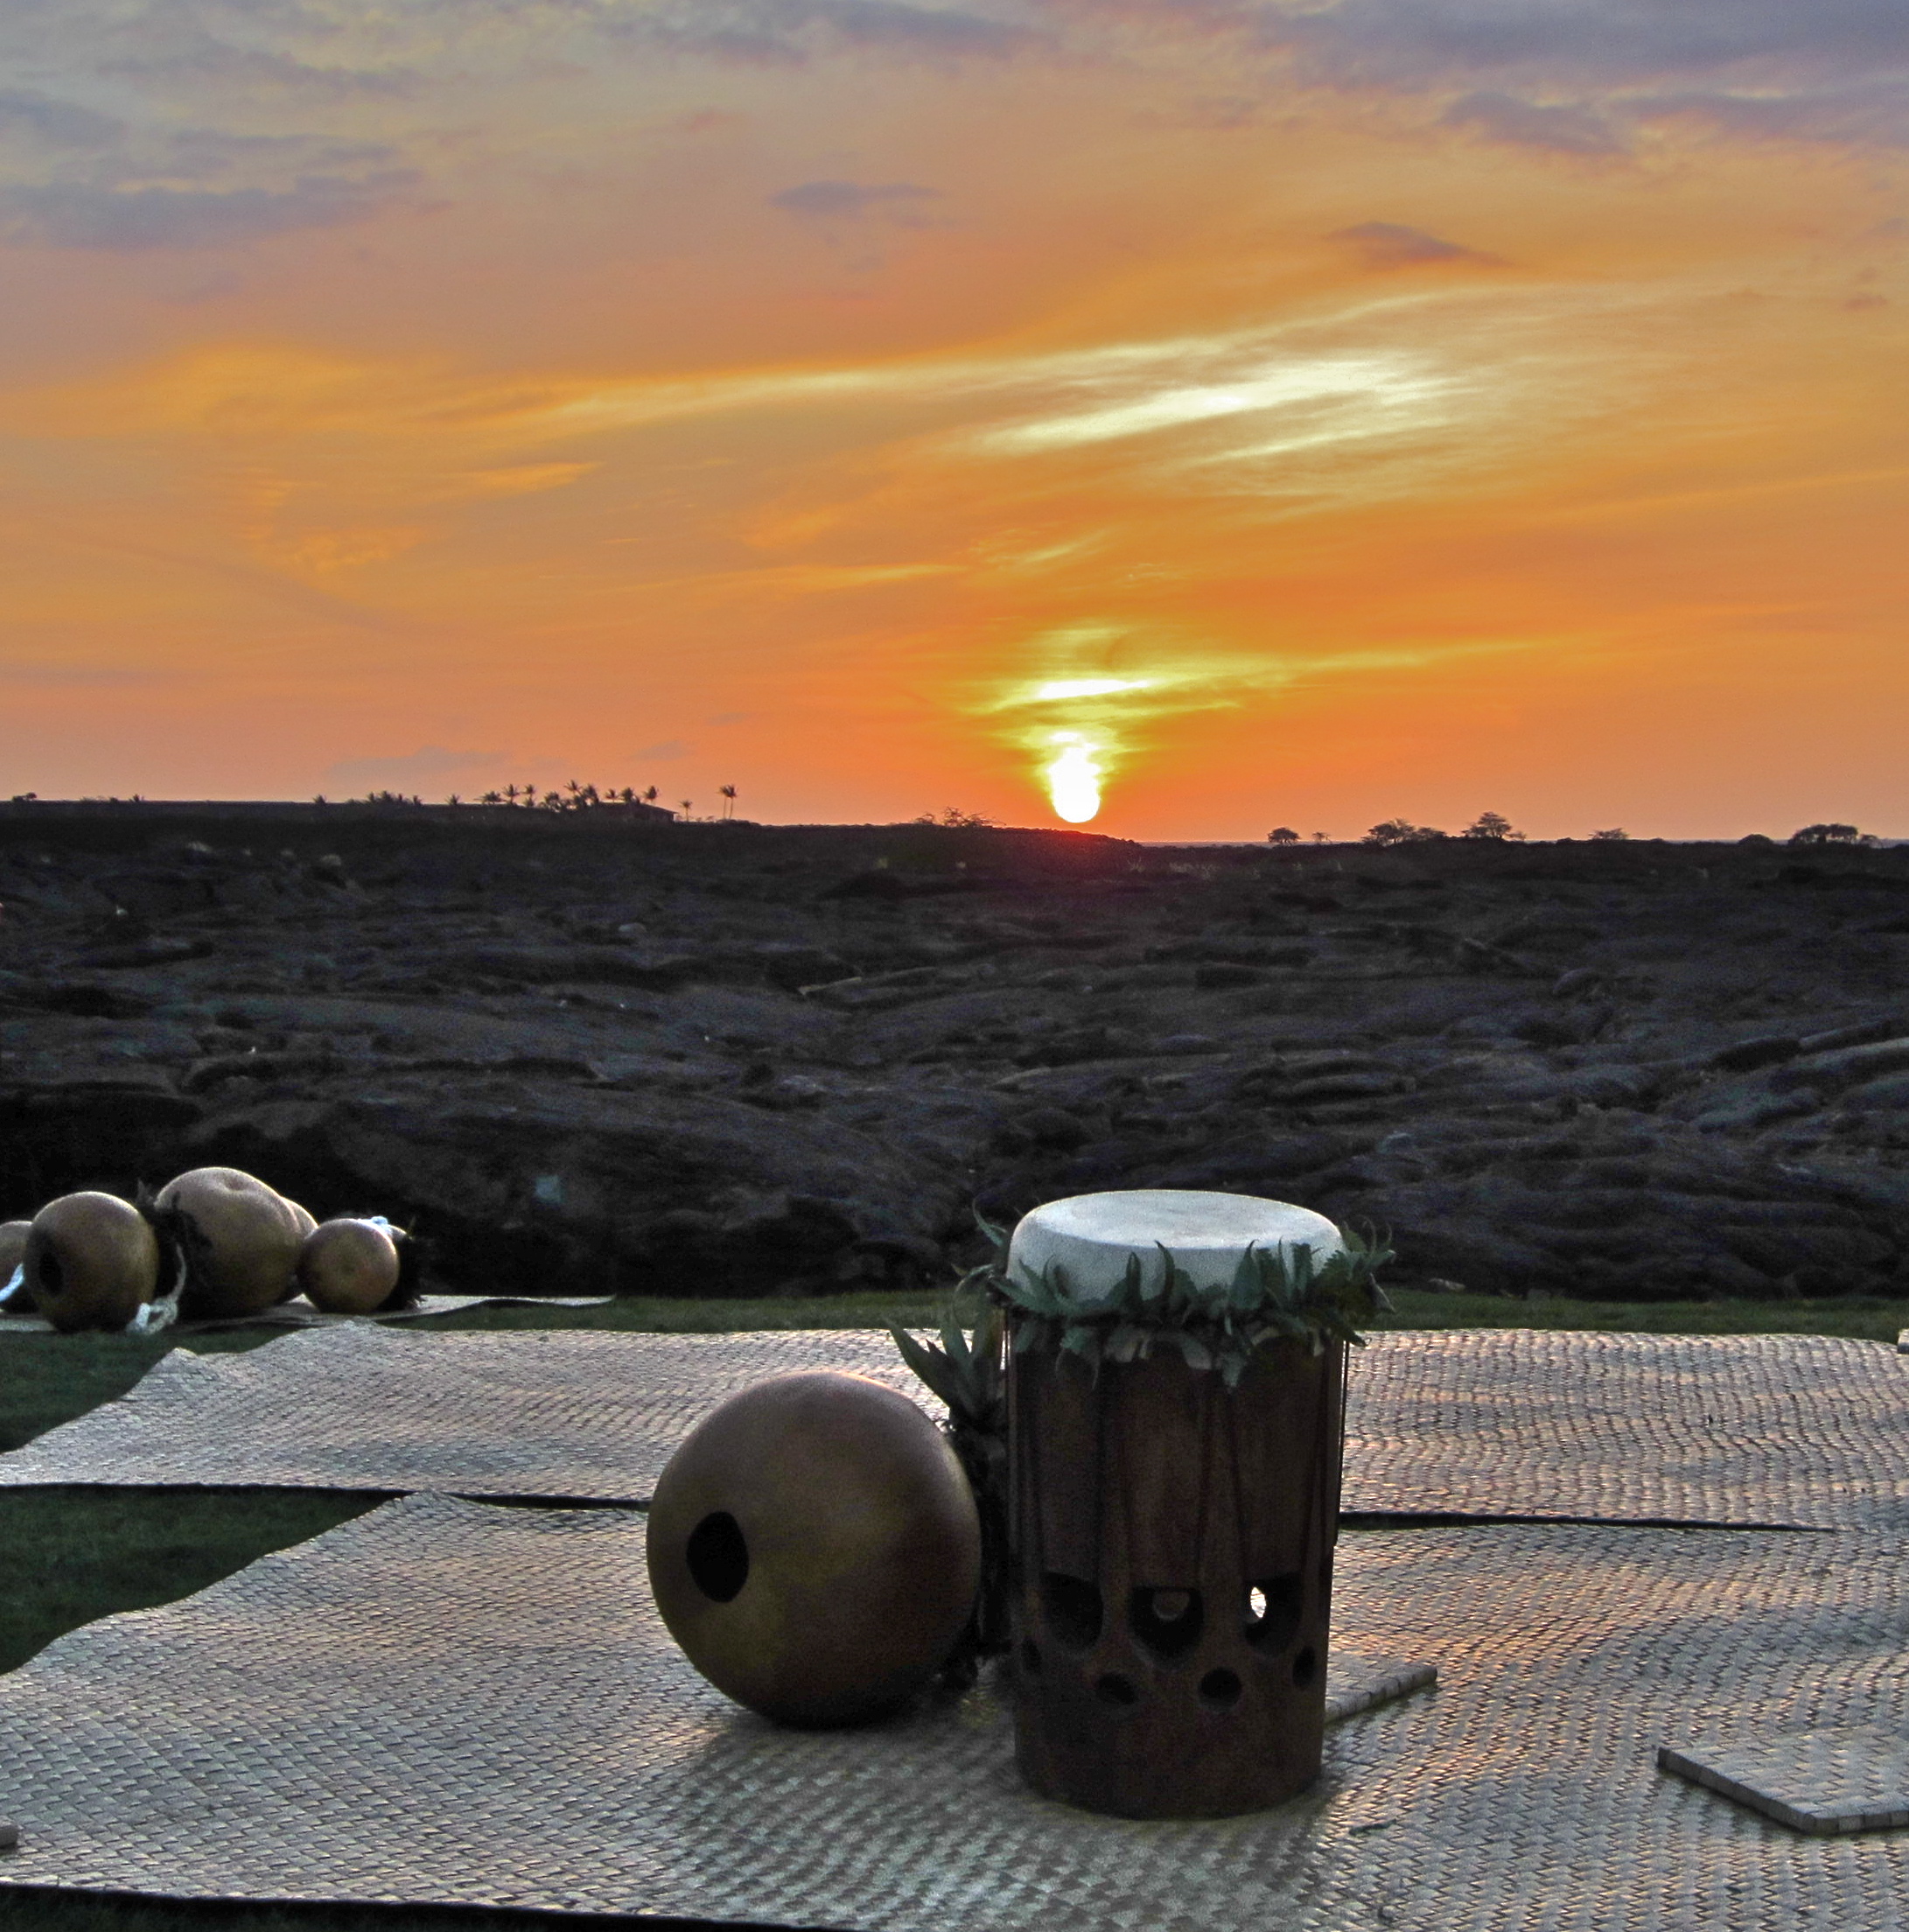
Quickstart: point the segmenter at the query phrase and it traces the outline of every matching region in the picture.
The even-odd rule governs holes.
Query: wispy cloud
[[[1277,326],[1090,343],[1063,350],[979,356],[908,357],[857,365],[724,373],[699,377],[600,385],[566,395],[523,395],[519,420],[524,430],[602,430],[741,410],[844,407],[906,396],[925,406],[958,404],[968,416],[986,415],[992,398],[1007,419],[974,425],[968,446],[977,451],[1018,453],[1120,439],[1322,399],[1390,396],[1402,401],[1423,394],[1429,350],[1397,343],[1356,348],[1332,346],[1335,335],[1413,335],[1407,322],[1431,323],[1437,308],[1388,303],[1330,311]],[[1035,416],[1018,416],[1017,397],[1045,397],[1052,406]]]
[[[1282,355],[1273,348],[1255,365],[1250,361],[1229,380],[1156,385],[1084,410],[1059,411],[1032,420],[979,432],[975,447],[998,453],[1033,452],[1129,439],[1252,416],[1337,411],[1337,433],[1346,437],[1370,434],[1395,412],[1421,412],[1442,387],[1436,375],[1405,355]]]
[[[402,171],[370,180],[318,176],[301,180],[283,190],[248,187],[216,190],[60,182],[0,190],[0,220],[11,236],[62,248],[122,252],[162,249],[195,250],[239,246],[290,232],[330,227],[364,217],[412,178]]]
[[[1708,128],[1722,136],[1758,142],[1787,141],[1900,148],[1909,145],[1909,84],[1884,78],[1871,85],[1775,92],[1692,89],[1633,95],[1625,104],[1630,117],[1645,125],[1684,122]]]
[[[1252,16],[1264,33],[1300,51],[1322,71],[1339,79],[1423,82],[1466,73],[1571,74],[1614,80],[1718,69],[1756,60],[1798,71],[1836,67],[1853,77],[1909,58],[1909,24],[1896,0],[1818,0],[1801,7],[1785,0],[1683,0],[1668,6],[1654,0],[1556,0],[1539,7],[1525,0],[1345,0],[1324,8],[1283,1]]]
[[[875,52],[892,58],[948,61],[1003,60],[1041,44],[1045,35],[1024,24],[973,10],[893,4],[892,0],[690,0],[629,8],[598,2],[581,10],[605,37],[685,56],[746,65],[793,64],[808,61],[833,46]]]
[[[1499,257],[1451,242],[1412,226],[1374,220],[1333,231],[1328,239],[1348,244],[1358,251],[1368,266],[1383,270],[1407,268],[1432,263],[1465,263],[1485,266],[1503,266]]]
[[[395,9],[367,0],[198,0],[189,6],[122,6],[107,0],[0,9],[0,72],[24,77],[0,90],[0,234],[17,243],[118,253],[241,248],[276,235],[351,223],[453,178],[458,166],[494,142],[509,150],[515,95],[535,86],[585,100],[605,75],[626,71],[656,91],[660,69],[682,61],[711,68],[812,65],[828,59],[960,67],[968,61],[996,62],[1045,42],[1045,31],[984,12],[885,0],[430,0]],[[911,181],[815,179],[773,198],[787,213],[843,221],[876,214],[909,226],[938,192]],[[367,144],[354,137],[374,124],[387,138]]]
[[[1277,326],[1097,342],[1034,352],[877,358],[821,367],[748,368],[601,383],[560,377],[514,382],[402,363],[361,363],[258,350],[209,354],[65,396],[48,394],[16,406],[12,419],[38,434],[71,432],[90,422],[117,434],[141,426],[289,440],[356,438],[358,449],[389,451],[376,465],[352,465],[353,530],[366,525],[367,474],[391,497],[390,525],[416,532],[416,508],[573,486],[611,463],[610,451],[650,431],[700,419],[803,417],[833,441],[982,473],[989,464],[1095,464],[1179,493],[1253,494],[1292,511],[1502,471],[1518,452],[1556,441],[1573,423],[1647,393],[1675,347],[1653,342],[1647,318],[1693,299],[1689,290],[1549,286],[1507,273],[1330,304]],[[948,558],[916,552],[772,563],[754,555],[743,574],[798,595],[897,582],[948,571]],[[1074,532],[1031,543],[990,535],[973,553],[976,566],[1062,564],[1090,552],[1100,537]],[[261,505],[274,523],[283,501],[314,506],[310,477]],[[1406,234],[1369,244],[1410,250],[1445,243]]]
[[[111,140],[122,131],[122,123],[115,118],[73,102],[29,90],[0,89],[0,133],[23,133],[53,147],[94,146]]]
[[[383,99],[398,100],[416,97],[426,84],[423,70],[408,65],[359,66],[303,58],[273,45],[241,45],[207,32],[189,18],[176,17],[168,31],[101,60],[99,72],[113,79],[157,87],[172,86],[198,95],[220,91],[242,97],[290,98],[311,105]],[[263,22],[250,23],[255,33]]]
[[[838,179],[817,179],[795,186],[770,197],[771,205],[795,214],[834,220],[860,218],[873,210],[906,206],[940,198],[941,190],[908,182],[864,184]]]
[[[1578,103],[1537,103],[1498,91],[1482,90],[1466,94],[1448,106],[1441,118],[1445,126],[1472,129],[1491,140],[1577,156],[1612,155],[1625,152],[1626,145],[1598,111]]]
[[[0,130],[29,137],[0,164],[0,231],[10,240],[65,248],[124,252],[241,247],[273,235],[360,220],[414,187],[421,178],[393,144],[283,128],[222,127],[189,119],[130,94],[123,84],[106,90],[80,64],[73,78],[77,90],[108,91],[120,100],[137,100],[138,112],[111,115],[74,100],[35,90],[0,91]]]
[[[313,107],[376,97],[416,99],[460,88],[473,77],[553,71],[567,61],[590,68],[668,59],[746,68],[803,65],[836,52],[911,63],[997,62],[1047,42],[1050,28],[973,8],[905,4],[902,0],[433,0],[395,9],[367,0],[202,0],[193,6],[122,7],[108,0],[62,0],[59,7],[17,7],[0,18],[0,56],[24,71],[97,74],[204,99],[221,92],[233,109],[264,100]]]
[[[1897,147],[1909,138],[1909,13],[1894,0],[1052,0],[1042,11],[1072,23],[1095,20],[1138,48],[1164,40],[1225,45],[1237,65],[1221,124],[1238,124],[1257,102],[1283,95],[1290,79],[1337,92],[1360,88],[1444,101],[1444,124],[1493,140],[1589,159],[1622,152],[1658,94],[1681,96],[1686,116],[1726,135]]]

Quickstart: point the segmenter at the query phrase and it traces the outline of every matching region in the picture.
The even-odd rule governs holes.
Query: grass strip
[[[0,1597],[0,1670],[11,1670],[62,1633],[110,1614],[147,1608],[192,1594],[270,1552],[313,1537],[376,1506],[379,1498],[325,1490],[144,1490],[59,1487],[0,1490],[0,1564],[11,1580]]]

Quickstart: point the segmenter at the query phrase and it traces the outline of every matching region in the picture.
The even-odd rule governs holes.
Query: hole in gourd
[[[1091,1581],[1061,1572],[1049,1572],[1044,1575],[1042,1591],[1045,1616],[1049,1628],[1062,1643],[1085,1649],[1098,1640],[1104,1622],[1101,1590]]]
[[[705,1596],[719,1604],[733,1600],[740,1592],[748,1578],[750,1562],[747,1543],[735,1518],[727,1512],[715,1512],[704,1517],[689,1535],[684,1553],[692,1581]]]
[[[1236,1703],[1242,1691],[1241,1679],[1231,1670],[1220,1668],[1211,1670],[1203,1676],[1199,1686],[1199,1694],[1204,1702],[1215,1708],[1226,1709]]]
[[[63,1270],[56,1252],[49,1248],[42,1250],[38,1258],[36,1272],[38,1287],[57,1297],[63,1285]]]
[[[1163,1660],[1171,1661],[1193,1648],[1199,1641],[1203,1627],[1203,1607],[1199,1592],[1183,1588],[1142,1586],[1132,1591],[1129,1613],[1129,1625],[1137,1641]]]
[[[1309,1646],[1300,1651],[1295,1658],[1292,1666],[1292,1681],[1296,1687],[1303,1690],[1310,1686],[1316,1677],[1318,1670],[1317,1653]]]
[[[1288,1648],[1298,1633],[1304,1606],[1304,1578],[1300,1572],[1289,1572],[1255,1583],[1248,1592],[1245,1636],[1255,1647],[1275,1655]]]
[[[1118,1707],[1128,1707],[1136,1703],[1138,1696],[1137,1689],[1129,1678],[1115,1673],[1107,1673],[1097,1678],[1094,1687],[1096,1696],[1103,1703]]]
[[[1019,1656],[1023,1671],[1030,1676],[1037,1676],[1041,1673],[1042,1661],[1038,1647],[1031,1640],[1024,1640],[1020,1647]]]

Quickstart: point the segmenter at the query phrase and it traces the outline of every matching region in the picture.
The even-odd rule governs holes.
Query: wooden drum
[[[1049,1345],[1010,1355],[1013,1660],[1019,1767],[1041,1794],[1097,1811],[1138,1818],[1220,1816],[1268,1808],[1304,1788],[1319,1773],[1343,1436],[1344,1344],[1279,1341],[1257,1348],[1232,1390],[1215,1368],[1191,1367],[1167,1335],[1142,1360],[1088,1364]],[[1188,1273],[1231,1274],[1245,1245],[1304,1242],[1324,1258],[1339,1247],[1331,1222],[1289,1205],[1244,1197],[1147,1194],[1093,1195],[1035,1210],[1017,1231],[1011,1262],[1038,1270],[1058,1257],[1075,1284],[1118,1278],[1129,1254],[1151,1255],[1164,1242]]]

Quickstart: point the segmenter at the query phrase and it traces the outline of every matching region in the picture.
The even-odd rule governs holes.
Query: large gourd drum
[[[942,1432],[908,1398],[869,1378],[832,1372],[801,1372],[767,1380],[718,1405],[685,1439],[660,1477],[647,1522],[649,1572],[659,1612],[691,1662],[724,1694],[773,1718],[801,1726],[853,1723],[892,1709],[927,1684],[962,1633],[979,1582],[980,1528],[968,1482]]]

